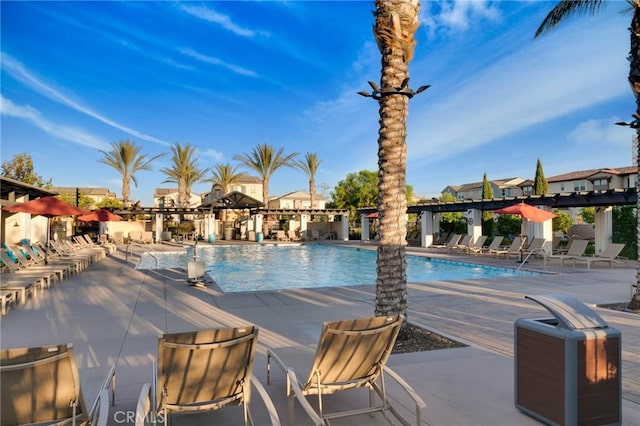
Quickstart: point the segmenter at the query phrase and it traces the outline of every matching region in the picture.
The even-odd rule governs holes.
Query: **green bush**
[[[521,231],[522,220],[520,216],[514,215],[503,214],[498,216],[496,227],[497,231],[497,235],[501,235],[510,240],[513,236],[520,235]]]
[[[637,220],[636,215],[637,213],[634,206],[617,206],[613,208],[612,217],[612,235],[612,241],[615,243],[623,243],[626,245],[620,255],[621,257],[625,257],[629,259],[637,259],[637,241],[636,230]]]
[[[567,235],[573,223],[571,216],[567,212],[561,211],[554,211],[556,217],[552,219],[552,227],[553,231],[558,232],[562,232]]]

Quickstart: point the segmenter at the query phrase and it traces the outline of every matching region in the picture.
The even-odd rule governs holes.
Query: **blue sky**
[[[373,1],[150,2],[1,2],[1,158],[3,162],[24,151],[32,156],[37,173],[59,186],[106,186],[121,196],[121,176],[98,161],[111,142],[130,139],[143,146],[143,154],[168,153],[154,164],[154,171],[139,172],[130,198],[151,206],[154,187],[170,187],[160,169],[169,165],[171,143],[189,143],[197,147],[200,168],[233,161],[233,155],[250,152],[257,144],[266,143],[289,152],[317,152],[322,163],[316,178],[319,192],[328,194],[348,173],[377,169],[378,103],[355,94],[380,78],[380,56],[371,33]],[[533,1],[423,1],[415,56],[410,65],[411,88],[429,84],[432,88],[409,100],[407,182],[423,197],[437,196],[447,185],[481,181],[485,171],[490,179],[513,177],[533,178],[538,157],[542,162],[546,176],[593,168],[630,166],[632,162],[631,130],[612,123],[629,119],[636,106],[627,82],[630,16],[623,1],[613,1],[597,15],[575,18],[535,41],[532,35],[555,2]],[[307,177],[298,169],[279,169],[270,180],[271,196],[308,188]],[[193,186],[195,193],[208,191],[209,183]]]

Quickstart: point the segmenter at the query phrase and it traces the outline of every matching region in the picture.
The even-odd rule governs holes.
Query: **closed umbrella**
[[[49,236],[50,218],[60,216],[75,216],[89,213],[90,212],[67,203],[55,197],[51,196],[49,197],[44,197],[22,203],[19,203],[3,207],[1,210],[16,213],[29,213],[33,215],[39,215],[47,217],[46,244],[47,248],[49,244]],[[45,251],[45,264],[48,263],[47,255],[47,251]]]
[[[523,202],[508,207],[502,208],[494,211],[495,213],[504,214],[514,214],[522,216],[524,218],[534,222],[542,223],[557,216],[550,212],[543,210],[539,209],[534,206],[529,205]]]

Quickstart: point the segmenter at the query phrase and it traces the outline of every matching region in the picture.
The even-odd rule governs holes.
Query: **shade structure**
[[[99,209],[101,210],[96,210],[86,214],[78,216],[77,219],[84,222],[95,222],[120,221],[124,219],[120,216],[110,212],[109,210]]]
[[[51,196],[49,197],[44,197],[22,203],[19,203],[3,207],[1,210],[16,213],[28,213],[32,215],[41,215],[48,218],[47,222],[46,243],[48,247],[49,237],[50,218],[60,216],[76,216],[90,213],[90,212],[67,203],[55,197]],[[45,263],[47,263],[47,251],[45,251]]]
[[[495,213],[502,214],[514,214],[522,216],[524,218],[534,222],[542,223],[557,216],[550,212],[543,210],[539,209],[534,206],[529,205],[523,202],[508,207],[502,208],[494,211]]]

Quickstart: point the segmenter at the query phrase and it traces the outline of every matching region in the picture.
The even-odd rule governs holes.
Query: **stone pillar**
[[[263,218],[264,218],[263,214],[259,213],[255,215],[255,223],[254,227],[256,232],[256,236],[259,232],[261,234],[263,231]],[[263,235],[263,238],[265,238],[268,236]]]
[[[163,229],[164,215],[158,212],[155,216],[155,241],[156,243],[160,243],[162,241],[162,237],[161,237]]]
[[[218,234],[217,229],[216,222],[216,218],[214,212],[209,214],[205,214],[205,223],[206,237],[208,242],[214,242]]]
[[[434,240],[434,231],[435,225],[434,220],[437,215],[430,211],[422,211],[420,216],[421,224],[421,238],[420,236],[421,247],[428,247],[433,244]]]
[[[612,223],[612,214],[613,208],[609,206],[607,207],[596,207],[595,218],[595,251],[596,255],[601,254],[612,241],[613,226]]]
[[[467,221],[467,234],[472,236],[472,241],[476,241],[482,234],[482,211],[477,209],[469,209],[465,214]]]
[[[544,238],[545,240],[543,247],[546,253],[550,254],[552,252],[553,238],[552,220],[548,220],[542,223],[533,222],[524,218],[522,219],[521,234],[528,236],[527,237],[526,246],[535,238]],[[547,206],[538,206],[539,209],[550,212],[551,208]]]
[[[342,239],[344,241],[348,241],[349,239],[349,216],[347,215],[342,215],[341,225]]]
[[[365,214],[361,214],[361,241],[366,241],[370,240],[369,229],[369,219],[365,216],[368,216]]]

